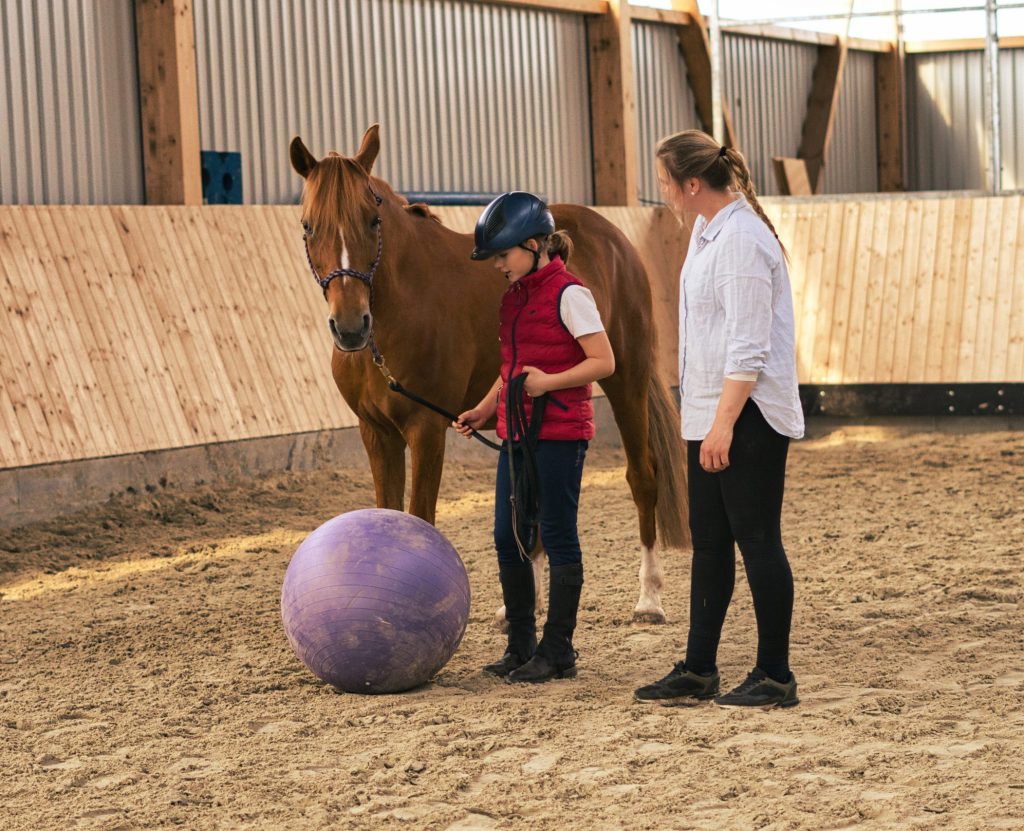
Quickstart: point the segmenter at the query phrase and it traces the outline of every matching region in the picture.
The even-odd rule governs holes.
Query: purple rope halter
[[[373,291],[373,277],[380,263],[382,254],[382,219],[379,213],[375,217],[372,224],[376,227],[378,241],[376,256],[367,272],[363,272],[349,268],[342,268],[333,270],[325,277],[320,277],[312,261],[308,245],[309,233],[303,233],[303,239],[307,262],[316,281],[325,293],[332,280],[339,277],[350,276],[360,280],[366,284],[370,292],[370,303],[372,307]],[[379,208],[384,200],[368,185],[370,192]]]
[[[363,272],[349,268],[341,268],[333,270],[324,277],[320,277],[312,261],[308,246],[309,232],[303,234],[303,241],[307,262],[314,278],[325,294],[330,283],[336,278],[347,276],[354,277],[367,285],[369,293],[369,307],[372,311],[374,296],[373,278],[381,261],[383,240],[381,227],[382,219],[379,213],[374,217],[373,224],[377,231],[377,250],[375,258],[367,272]],[[371,332],[368,342],[374,361],[390,384],[393,380],[384,363],[384,359],[378,348]],[[368,183],[368,188],[375,201],[377,208],[381,206],[383,200]]]

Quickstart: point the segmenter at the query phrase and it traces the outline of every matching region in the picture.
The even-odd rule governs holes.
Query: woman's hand
[[[523,372],[528,374],[525,383],[525,391],[532,397],[538,397],[553,390],[550,380],[550,375],[535,367],[531,366],[523,366]]]
[[[699,461],[702,468],[709,473],[715,473],[720,472],[729,466],[729,452],[733,436],[733,430],[731,426],[727,427],[720,425],[716,422],[705,437],[701,444]]]
[[[484,411],[479,408],[473,408],[462,413],[458,416],[457,420],[452,422],[452,427],[461,435],[468,439],[472,437],[473,431],[481,429],[488,419],[488,415]]]

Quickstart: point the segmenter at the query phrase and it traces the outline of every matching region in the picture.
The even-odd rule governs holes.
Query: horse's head
[[[333,153],[318,161],[309,151],[298,136],[290,144],[290,158],[293,168],[304,178],[302,219],[310,265],[323,290],[329,309],[328,323],[335,346],[344,351],[357,351],[367,347],[372,331],[371,297],[373,290],[373,278],[381,257],[380,199],[371,183],[370,172],[379,150],[379,127],[375,124],[366,131],[356,157],[349,158]]]

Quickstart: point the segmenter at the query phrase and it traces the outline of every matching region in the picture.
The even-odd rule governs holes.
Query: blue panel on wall
[[[242,204],[241,152],[223,152],[202,150],[201,155],[203,194],[204,204]]]

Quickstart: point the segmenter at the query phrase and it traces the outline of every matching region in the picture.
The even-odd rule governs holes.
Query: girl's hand
[[[549,384],[550,375],[535,367],[531,366],[523,366],[523,372],[528,374],[525,383],[525,391],[532,397],[538,397],[550,391]]]
[[[478,408],[474,408],[464,412],[458,416],[457,420],[452,422],[452,427],[461,435],[467,438],[471,438],[474,430],[478,430],[483,426],[487,419],[487,415]]]
[[[733,431],[731,427],[724,427],[715,423],[701,443],[699,460],[702,468],[709,473],[715,473],[720,472],[729,466],[729,452],[733,436]]]

